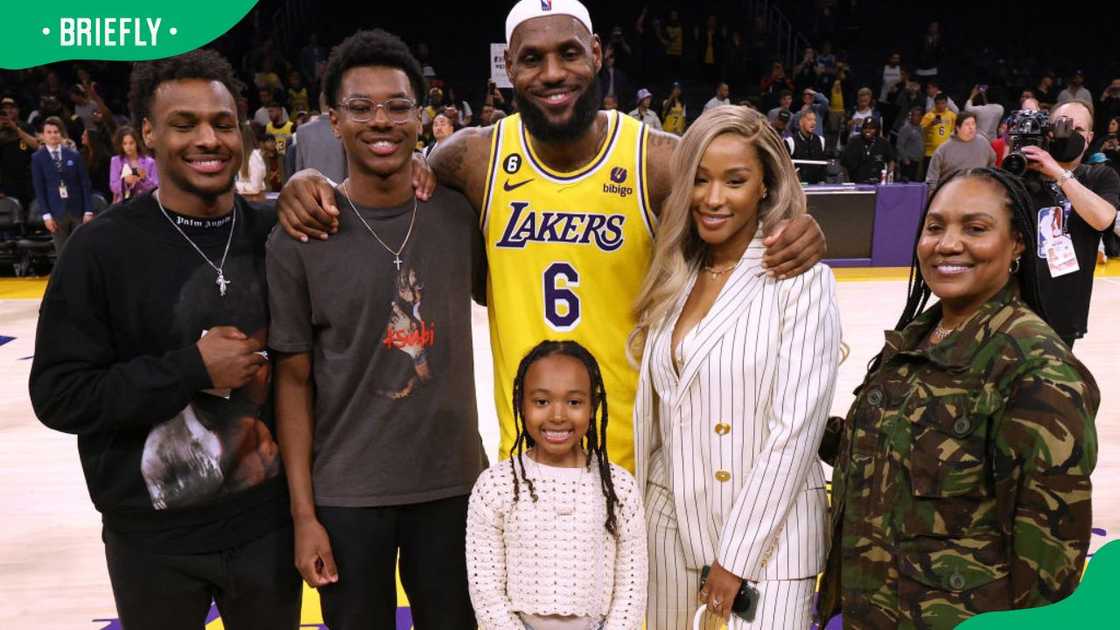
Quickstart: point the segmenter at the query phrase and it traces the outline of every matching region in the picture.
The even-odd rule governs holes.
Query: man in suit
[[[315,119],[298,127],[296,134],[296,141],[294,146],[295,160],[291,174],[307,168],[315,168],[335,182],[341,182],[346,178],[347,172],[346,157],[340,141],[334,134],[330,125],[329,114],[324,113]],[[320,95],[320,111],[327,112],[329,107],[324,93]]]
[[[624,105],[624,101],[631,93],[629,80],[623,71],[616,67],[614,50],[608,47],[603,56],[603,65],[598,78],[602,97],[614,97],[618,105]]]
[[[56,254],[60,254],[64,245],[75,227],[92,220],[94,211],[91,184],[87,168],[79,152],[62,145],[64,124],[56,117],[51,117],[44,121],[43,129],[44,147],[32,156],[32,176],[35,193],[45,226],[52,233]]]

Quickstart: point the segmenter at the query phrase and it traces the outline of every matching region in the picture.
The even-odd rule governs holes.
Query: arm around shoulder
[[[455,132],[452,136],[438,144],[428,157],[428,162],[439,183],[459,191],[465,195],[476,210],[480,209],[485,191],[491,144],[496,127],[490,126],[479,128],[468,127]]]

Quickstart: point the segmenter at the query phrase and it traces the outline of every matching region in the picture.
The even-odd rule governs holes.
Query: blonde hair
[[[699,236],[691,217],[694,180],[703,157],[712,141],[722,134],[740,135],[755,148],[763,168],[763,182],[767,195],[759,201],[757,211],[759,224],[767,234],[781,221],[806,213],[806,198],[785,144],[764,115],[748,107],[727,105],[713,108],[704,113],[686,132],[672,154],[671,171],[674,175],[672,191],[662,208],[651,265],[642,285],[635,307],[638,323],[626,343],[630,361],[636,365],[640,362],[650,328],[665,318],[687,285],[691,268],[706,257],[708,247]]]

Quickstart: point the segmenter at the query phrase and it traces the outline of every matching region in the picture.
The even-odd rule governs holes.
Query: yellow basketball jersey
[[[647,130],[639,121],[614,111],[609,113],[607,140],[587,167],[568,173],[551,170],[533,153],[532,142],[518,114],[499,121],[492,136],[487,186],[481,222],[486,241],[489,268],[488,301],[496,402],[501,429],[501,457],[507,457],[516,435],[512,414],[512,384],[522,357],[544,339],[575,340],[591,350],[600,365],[609,402],[608,451],[611,460],[633,471],[632,411],[638,375],[626,358],[626,340],[636,323],[633,306],[652,257],[654,217],[650,210],[645,169]]]

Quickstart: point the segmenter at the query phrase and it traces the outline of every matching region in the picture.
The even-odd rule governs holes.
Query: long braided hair
[[[522,411],[525,377],[530,367],[539,360],[553,355],[564,355],[581,361],[587,370],[591,385],[591,416],[586,434],[581,439],[581,446],[589,451],[586,467],[590,468],[592,459],[596,460],[603,494],[606,500],[607,514],[605,528],[614,536],[618,535],[616,508],[620,503],[614,488],[606,442],[608,419],[608,410],[606,390],[599,366],[595,358],[584,346],[574,341],[544,340],[533,348],[520,362],[513,386],[513,414],[517,435],[511,451],[510,464],[514,482],[514,500],[518,502],[520,495],[520,481],[524,482],[534,503],[538,500],[533,482],[526,474],[523,458],[525,449],[535,447],[535,442],[526,429]]]
[[[909,277],[907,302],[894,330],[900,331],[915,320],[924,310],[932,291],[921,274],[917,252],[917,244],[921,237],[930,205],[939,192],[951,182],[966,178],[979,178],[995,183],[1007,196],[1007,207],[1011,214],[1011,225],[1013,233],[1018,233],[1025,245],[1017,274],[1021,298],[1038,316],[1049,324],[1049,320],[1040,296],[1039,271],[1041,265],[1036,252],[1037,232],[1033,212],[1035,205],[1022,179],[1003,170],[987,167],[968,169],[960,172],[938,185],[922,213],[918,225]],[[881,353],[873,357],[868,366],[869,374],[877,369],[881,361]]]

